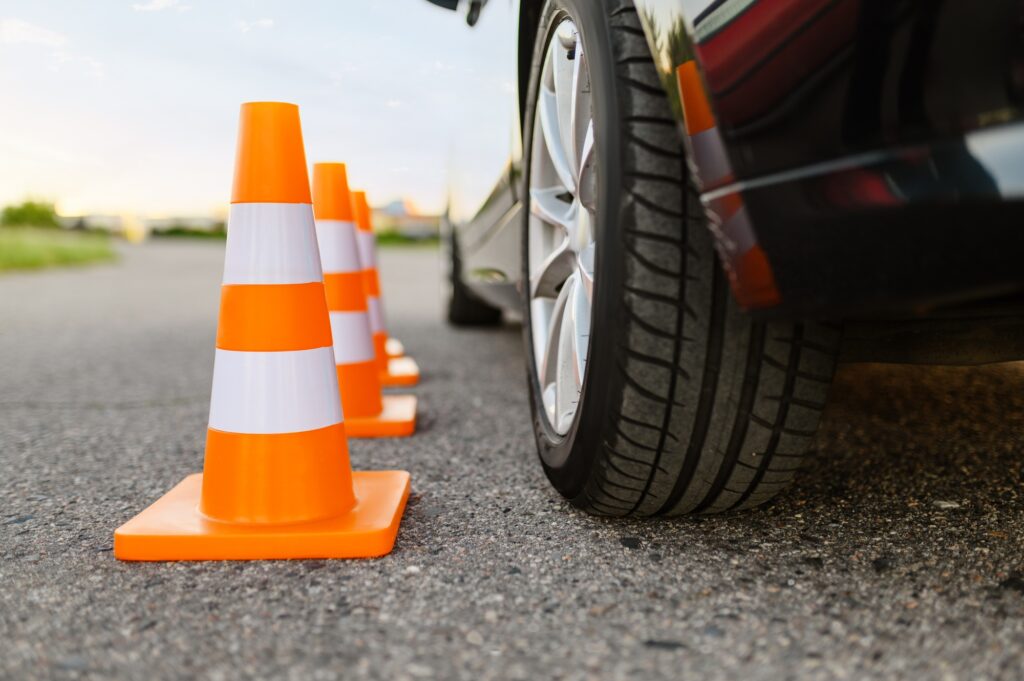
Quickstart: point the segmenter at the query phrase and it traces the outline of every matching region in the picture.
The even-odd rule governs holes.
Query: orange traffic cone
[[[291,104],[261,102],[242,105],[221,301],[204,472],[190,476],[114,533],[114,555],[121,560],[192,560],[375,557],[391,551],[409,492],[409,473],[402,471],[351,472],[309,190],[298,110]]]
[[[352,192],[353,208],[358,229],[357,237],[360,260],[362,265],[375,352],[380,372],[381,381],[384,386],[409,386],[418,384],[420,373],[419,368],[413,358],[389,356],[388,345],[389,338],[385,326],[382,305],[376,251],[376,238],[373,232],[371,220],[371,213],[365,192],[361,191]],[[392,344],[392,351],[398,351],[401,346]]]
[[[371,331],[363,275],[358,252],[352,205],[345,165],[340,163],[316,163],[313,172],[313,204],[333,340],[335,358],[347,433],[351,437],[390,437],[411,435],[415,429],[417,398],[413,395],[382,395],[380,373]]]
[[[745,310],[776,306],[781,300],[766,253],[758,243],[741,194],[736,192],[705,202],[706,212],[720,258],[737,301]],[[687,135],[686,140],[691,155],[697,162],[696,180],[703,192],[734,182],[734,176],[723,139],[716,122],[696,61],[690,60],[678,66],[676,72]]]

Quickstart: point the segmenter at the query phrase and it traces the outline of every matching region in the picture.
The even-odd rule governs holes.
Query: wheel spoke
[[[593,297],[594,268],[595,250],[595,244],[592,242],[578,254],[576,265],[577,272],[584,292],[588,301],[592,301]]]
[[[580,157],[577,185],[577,196],[581,204],[592,213],[596,211],[596,174],[595,170],[596,158],[594,142],[594,126],[593,119],[589,119],[586,131],[584,135]]]
[[[550,54],[558,127],[558,142],[561,146],[562,155],[565,159],[569,182],[565,186],[575,194],[575,150],[572,145],[573,135],[573,102],[575,98],[576,72],[577,63],[575,59],[569,59],[570,55],[574,55],[577,41],[575,28],[571,23],[567,22],[560,26],[557,32],[558,39],[552,41]]]
[[[590,103],[589,98],[590,86],[582,40],[577,40],[575,47],[575,57],[573,63],[573,71],[572,94],[570,105],[570,114],[571,124],[570,139],[571,157],[574,175],[577,179],[576,186],[577,192],[579,188],[579,179],[583,166],[583,160],[581,152],[582,142],[585,138],[589,126],[590,116]]]
[[[590,324],[590,299],[578,278],[573,287],[572,310],[573,367],[573,378],[577,392],[581,389],[587,356],[589,340]]]
[[[542,387],[542,392],[545,412],[550,423],[556,423],[556,416],[555,412],[557,399],[556,392],[556,381]]]
[[[530,290],[532,298],[556,298],[565,281],[576,269],[576,255],[570,247],[569,239],[565,238],[531,273],[530,280]]]
[[[549,328],[539,372],[540,382],[542,386],[558,381],[556,373],[561,332],[564,321],[569,291],[569,287],[563,287],[556,300],[550,315]]]
[[[538,116],[541,126],[541,132],[545,146],[555,172],[565,188],[571,191],[575,190],[572,167],[561,139],[557,99],[556,93],[542,86],[540,90],[538,105]]]
[[[553,314],[555,300],[549,299],[533,299],[530,304],[531,324],[531,334],[533,342],[534,355],[537,359],[538,374],[542,387],[545,385],[545,378],[541,369],[543,360],[546,355],[549,332],[553,323]]]
[[[589,337],[591,325],[591,296],[584,291],[584,287],[581,282],[576,288],[574,299],[573,331],[575,368],[574,379],[577,393],[581,393],[582,389],[589,349]]]
[[[578,350],[577,330],[578,286],[575,277],[571,277],[566,283],[564,288],[566,303],[562,313],[558,341],[555,424],[558,430],[563,431],[568,429],[578,401],[582,382],[582,367]]]
[[[530,188],[530,205],[531,213],[545,222],[562,229],[567,235],[574,225],[575,212],[574,206],[560,197],[566,193],[562,188],[554,187],[550,188]]]

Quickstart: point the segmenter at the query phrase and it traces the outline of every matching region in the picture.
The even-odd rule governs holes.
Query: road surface
[[[1014,364],[975,369],[849,366],[840,370],[813,460],[794,488],[767,508],[736,515],[656,522],[600,520],[571,510],[546,484],[531,442],[518,328],[466,332],[441,325],[437,253],[425,249],[386,250],[383,255],[385,301],[392,327],[423,368],[420,432],[410,439],[351,443],[354,467],[404,467],[412,472],[413,495],[393,554],[381,560],[122,565],[111,556],[112,531],[202,464],[222,255],[221,244],[166,240],[127,249],[119,265],[0,276],[0,678],[163,678],[598,679],[793,678],[1018,679],[1024,677],[1024,501],[1024,367]]]

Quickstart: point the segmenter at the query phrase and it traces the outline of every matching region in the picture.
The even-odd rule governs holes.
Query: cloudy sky
[[[300,104],[308,159],[347,161],[353,182],[367,188],[376,204],[404,195],[428,212],[442,208],[449,175],[475,177],[481,193],[507,155],[514,102],[514,21],[508,0],[493,0],[476,28],[470,30],[459,17],[420,0],[302,0],[108,0],[78,1],[0,0],[0,205],[32,197],[56,200],[62,213],[220,215],[229,199],[238,105],[249,100],[282,100]]]

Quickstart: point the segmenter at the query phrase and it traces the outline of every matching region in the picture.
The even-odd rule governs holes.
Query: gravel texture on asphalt
[[[1024,677],[1024,505],[1020,496],[1024,472],[1024,365],[954,368],[859,365],[841,367],[810,465],[775,503],[749,513],[659,521],[593,519],[567,506],[545,481],[532,444],[518,328],[455,331],[441,324],[439,256],[432,250],[396,249],[382,252],[385,303],[392,328],[422,367],[420,428],[412,439],[351,442],[356,468],[402,467],[412,472],[413,492],[393,554],[381,560],[125,564],[112,558],[112,531],[202,464],[222,257],[220,244],[166,241],[125,249],[120,264],[0,277],[0,678],[181,678],[580,679],[793,678],[1018,679]]]

